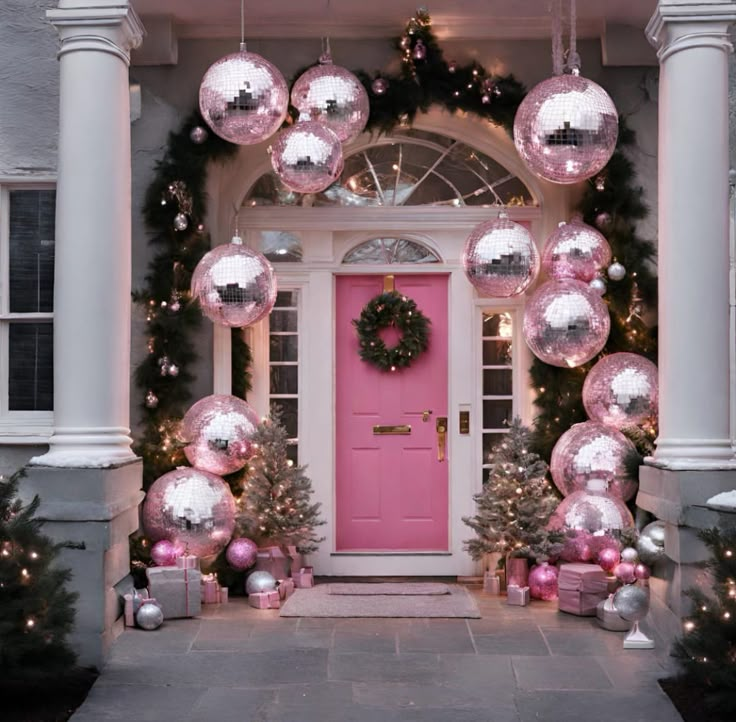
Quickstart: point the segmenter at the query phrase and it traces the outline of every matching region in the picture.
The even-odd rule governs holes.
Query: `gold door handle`
[[[437,446],[437,459],[441,462],[445,460],[447,427],[447,417],[438,417],[436,420]]]
[[[433,413],[431,409],[427,409],[422,411],[422,420],[423,422],[427,422],[429,420],[429,416]]]

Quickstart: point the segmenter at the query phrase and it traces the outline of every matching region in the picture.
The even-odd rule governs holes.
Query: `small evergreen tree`
[[[36,496],[30,504],[24,505],[17,497],[17,488],[22,472],[18,472],[9,479],[0,479],[0,675],[3,681],[45,679],[68,672],[75,662],[75,654],[66,643],[66,637],[73,627],[75,612],[73,605],[78,595],[66,591],[65,585],[71,578],[71,571],[50,566],[62,545],[54,543],[40,531],[44,522],[34,517],[40,500]]]
[[[546,478],[548,466],[537,454],[530,451],[532,441],[530,429],[523,426],[519,418],[515,418],[503,440],[492,449],[491,456],[492,465],[488,471],[488,478],[481,492],[473,496],[477,506],[476,516],[463,518],[464,523],[471,527],[476,534],[476,538],[464,541],[465,548],[476,561],[487,553],[510,553],[514,556],[542,558],[549,556],[557,536],[547,531],[546,526],[559,500]]]
[[[693,602],[693,613],[684,621],[684,634],[675,641],[672,654],[677,660],[682,672],[681,680],[705,689],[707,705],[722,719],[736,720],[736,528],[701,530],[699,536],[713,554],[706,566],[712,578],[715,598],[709,597],[699,588],[691,588],[686,593]]]
[[[241,534],[259,543],[271,542],[296,546],[301,553],[314,552],[324,537],[316,537],[315,527],[327,523],[319,518],[320,503],[311,503],[312,482],[305,474],[305,467],[294,465],[287,455],[287,432],[280,422],[280,414],[276,413],[259,425],[253,439],[258,449],[256,455],[249,461],[244,478],[238,525]]]

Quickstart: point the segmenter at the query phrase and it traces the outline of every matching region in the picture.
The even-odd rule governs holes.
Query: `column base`
[[[734,450],[730,439],[664,438],[660,437],[655,440],[656,449],[653,459],[658,462],[667,463],[687,462],[694,463],[705,460],[712,461],[734,459]]]
[[[68,640],[77,653],[79,665],[101,668],[113,641],[123,629],[120,599],[114,587],[129,574],[129,537],[139,526],[139,505],[144,497],[142,487],[142,461],[137,461],[107,469],[75,468],[28,467],[19,487],[20,497],[28,502],[36,493],[42,500],[36,517],[44,520],[43,532],[57,542],[70,542],[69,546],[62,549],[56,563],[72,570],[73,576],[68,589],[79,593],[74,630]]]
[[[108,428],[57,428],[49,441],[49,449],[47,453],[33,458],[29,462],[31,466],[40,466],[66,468],[105,468],[135,461],[137,458],[130,448],[132,443],[128,428],[120,427]]]
[[[638,506],[665,522],[665,560],[655,565],[650,581],[651,603],[650,621],[668,646],[682,633],[682,619],[691,612],[691,600],[684,594],[687,589],[697,586],[708,590],[711,584],[702,565],[710,556],[708,549],[697,536],[699,530],[734,523],[735,514],[710,508],[706,501],[716,494],[736,488],[736,463],[713,460],[701,460],[698,468],[694,460],[680,460],[677,465],[687,468],[664,468],[659,459],[649,460],[640,469],[640,484],[636,502]]]

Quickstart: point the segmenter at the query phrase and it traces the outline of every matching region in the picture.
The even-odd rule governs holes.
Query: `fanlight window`
[[[406,128],[379,139],[375,145],[356,152],[345,159],[345,167],[338,181],[320,194],[299,194],[286,189],[273,172],[262,176],[253,187],[245,201],[245,205],[316,206],[350,207],[434,205],[439,206],[484,206],[500,202],[506,205],[533,205],[532,196],[522,181],[490,157],[457,140],[431,132]]]
[[[398,238],[378,238],[362,243],[349,251],[342,260],[344,264],[375,264],[382,265],[402,263],[439,263],[441,259],[432,250],[420,243],[410,240]]]
[[[265,230],[260,232],[260,251],[265,255],[267,259],[273,263],[292,262],[301,262],[303,253],[301,241],[299,237],[293,233],[287,231]]]

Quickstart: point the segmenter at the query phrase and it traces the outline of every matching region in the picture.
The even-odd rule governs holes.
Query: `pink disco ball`
[[[333,64],[330,58],[320,59],[320,64],[314,66],[303,73],[294,83],[291,93],[291,101],[301,115],[324,124],[334,132],[342,143],[347,143],[357,138],[366,126],[370,112],[368,94],[359,79],[345,68]]]
[[[547,601],[558,599],[558,571],[556,567],[545,562],[540,565],[535,566],[530,570],[528,580],[528,585],[530,589],[531,598]]]
[[[263,255],[243,245],[241,239],[235,236],[231,243],[219,245],[211,250],[200,260],[193,273],[191,283],[192,296],[199,301],[203,313],[214,322],[224,326],[243,327],[256,323],[270,313],[276,300],[277,285],[271,264]]]
[[[188,460],[195,468],[219,475],[226,475],[241,469],[254,452],[252,438],[259,423],[259,417],[249,404],[233,395],[209,395],[195,403],[187,412],[182,421],[180,432],[181,439],[187,444],[183,449]]]
[[[564,561],[573,563],[582,562],[590,562],[593,558],[593,552],[591,548],[591,544],[593,537],[589,532],[577,529],[573,530],[566,530],[565,540],[559,557]]]
[[[175,564],[177,557],[181,555],[182,549],[167,539],[161,539],[154,544],[151,549],[151,560],[158,566],[170,566]]]
[[[286,187],[295,192],[304,193],[318,193],[326,189],[336,181],[344,167],[342,152],[342,146],[338,137],[330,128],[317,121],[303,120],[283,131],[278,135],[270,149],[271,161],[274,171]]]
[[[599,423],[589,421],[574,425],[560,437],[552,451],[550,466],[550,471],[555,484],[564,496],[585,488],[587,483],[592,480],[600,480],[606,484],[608,492],[626,501],[632,498],[637,491],[638,483],[627,475],[625,461],[627,455],[635,451],[633,443],[617,430]]]
[[[233,569],[241,571],[248,569],[255,564],[257,555],[258,547],[253,541],[244,537],[242,537],[231,541],[226,550],[226,561]]]
[[[199,104],[201,113],[210,128],[219,136],[230,142],[242,145],[250,145],[260,143],[276,132],[285,120],[288,108],[289,94],[285,78],[275,66],[257,54],[242,51],[225,56],[214,63],[203,76],[199,92]]]
[[[618,429],[628,426],[638,424],[649,418],[657,415],[658,405],[658,369],[652,362],[642,356],[633,353],[621,352],[602,357],[588,373],[583,386],[582,397],[587,414],[593,420]]]
[[[219,477],[208,472],[186,467],[181,467],[158,478],[147,492],[143,508],[142,519],[145,532],[149,538],[156,541],[166,539],[200,557],[210,557],[219,553],[229,542],[235,527],[235,501],[227,484]]]
[[[575,220],[568,223],[560,223],[557,230],[550,235],[545,244],[542,255],[542,268],[551,277],[557,280],[576,279],[588,283],[595,279],[601,270],[608,267],[611,262],[611,249],[605,237],[591,226]]]
[[[525,227],[508,219],[507,215],[503,214],[496,219],[482,223],[474,228],[465,244],[462,259],[464,269],[469,281],[482,295],[500,298],[506,298],[523,293],[536,278],[539,271],[539,256],[534,239]]]
[[[629,562],[622,561],[613,568],[613,573],[619,581],[625,584],[633,584],[636,580],[635,565]]]
[[[606,572],[611,573],[616,566],[620,561],[620,554],[618,550],[609,547],[601,550],[597,556],[597,562]]]
[[[610,317],[607,305],[598,295],[583,282],[571,279],[562,281],[549,281],[538,288],[526,304],[523,321],[523,333],[529,348],[539,359],[548,364],[561,367],[575,367],[587,362],[599,353],[607,341],[610,329]]]
[[[575,529],[593,532],[604,532],[612,530],[620,530],[633,526],[634,522],[631,513],[621,499],[606,492],[596,485],[590,484],[586,490],[575,491],[562,500],[553,514],[548,525],[548,529],[555,530]]]
[[[540,177],[553,182],[565,184],[577,183],[598,173],[610,159],[615,149],[618,133],[618,114],[610,97],[599,85],[574,73],[550,78],[538,84],[527,94],[517,110],[514,123],[514,141],[520,155],[530,169]]]

